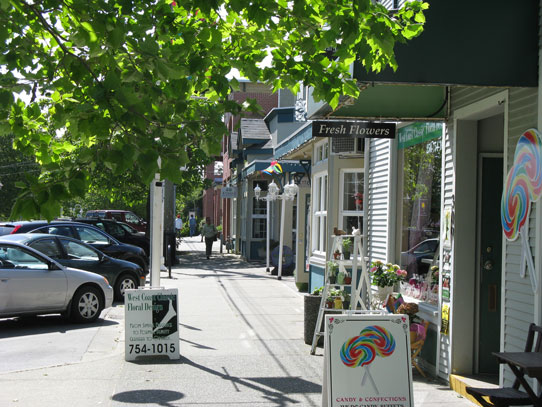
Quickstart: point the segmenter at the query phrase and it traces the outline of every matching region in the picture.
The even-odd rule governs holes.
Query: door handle
[[[486,260],[488,261],[485,261],[483,266],[484,270],[489,271],[493,270],[493,267],[494,263],[490,260]]]
[[[4,283],[8,281],[10,279],[4,278],[2,279],[0,279],[0,282],[4,282]]]

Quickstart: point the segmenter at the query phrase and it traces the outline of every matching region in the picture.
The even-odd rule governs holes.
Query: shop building
[[[535,2],[513,4],[503,1],[492,2],[490,6],[461,1],[456,3],[432,2],[426,14],[427,22],[423,35],[396,49],[399,70],[368,75],[362,66],[354,66],[354,74],[363,90],[357,100],[343,99],[336,110],[311,99],[310,89],[305,89],[296,105],[306,104],[308,122],[275,147],[276,159],[311,160],[311,189],[307,211],[298,211],[298,218],[309,219],[307,251],[303,254],[310,290],[321,286],[334,228],[348,228],[349,217],[362,218],[365,256],[370,261],[379,260],[397,263],[417,254],[416,245],[434,252],[409,273],[409,277],[428,274],[422,267],[438,266],[436,292],[422,294],[419,288],[402,287],[404,298],[419,304],[419,316],[431,322],[423,354],[423,369],[454,383],[463,376],[493,375],[503,385],[511,385],[515,377],[491,356],[494,351],[522,351],[529,323],[542,324],[542,300],[540,283],[534,291],[528,271],[520,272],[522,247],[520,241],[508,241],[502,232],[500,202],[508,172],[514,163],[514,153],[519,137],[529,128],[541,128],[542,121],[539,86],[539,4]],[[350,150],[361,155],[347,158],[344,153],[334,153],[338,137],[314,138],[311,128],[315,121],[334,121],[397,122],[397,135],[394,139],[356,138]],[[533,203],[528,224],[528,236],[537,281],[541,281],[540,249],[542,240],[542,211],[540,203]],[[349,207],[352,191],[364,190],[362,211]],[[414,179],[415,189],[407,184]],[[416,163],[416,154],[423,153]]]

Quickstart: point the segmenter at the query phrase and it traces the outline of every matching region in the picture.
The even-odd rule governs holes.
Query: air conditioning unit
[[[332,137],[331,140],[331,154],[345,156],[358,156],[360,157],[364,155],[365,145],[365,139],[360,137]]]

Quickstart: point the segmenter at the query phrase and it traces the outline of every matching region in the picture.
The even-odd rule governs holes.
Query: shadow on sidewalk
[[[299,403],[286,395],[290,394],[316,394],[321,393],[322,389],[321,385],[307,380],[300,377],[248,377],[244,378],[229,375],[226,369],[223,366],[223,372],[199,364],[181,356],[180,360],[170,360],[165,358],[161,360],[161,364],[183,364],[231,382],[236,392],[241,392],[240,385],[262,393],[263,398],[279,406],[284,406]],[[130,403],[148,403],[160,401],[160,405],[169,406],[167,403],[184,397],[183,393],[164,390],[141,390],[137,391],[118,393],[112,397],[113,400]],[[156,359],[142,359],[131,363],[143,365],[156,363]]]

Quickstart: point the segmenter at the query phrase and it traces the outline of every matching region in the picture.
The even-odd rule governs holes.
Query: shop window
[[[315,150],[315,155],[316,159],[315,163],[325,160],[327,160],[329,155],[329,143],[330,142],[326,141],[316,145]]]
[[[339,222],[340,228],[349,234],[352,234],[352,227],[361,230],[363,223],[363,202],[364,180],[364,172],[358,169],[356,170],[344,170],[341,174],[341,186]]]
[[[424,301],[436,303],[438,299],[438,259],[440,226],[442,149],[441,144],[441,137],[409,146],[403,149],[402,194],[401,245],[400,266],[407,271],[407,281],[402,284],[402,291],[404,295],[416,297]]]
[[[313,196],[314,196],[313,217],[312,253],[325,254],[327,237],[326,235],[327,209],[327,189],[328,175],[326,174],[316,175],[314,179],[314,189]]]

